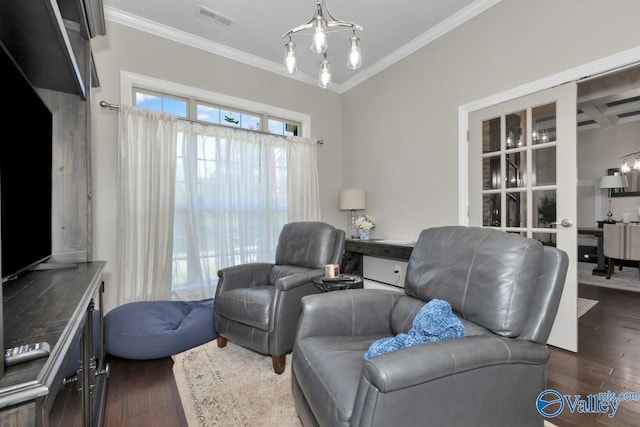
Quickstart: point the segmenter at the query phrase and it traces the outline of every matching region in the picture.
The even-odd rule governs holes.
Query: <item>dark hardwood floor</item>
[[[147,427],[151,426],[182,427],[188,427],[173,374],[173,361],[171,357],[146,361],[130,360],[108,357],[110,372],[104,423],[104,427]]]
[[[579,296],[600,301],[592,309],[579,319],[578,354],[552,347],[548,373],[548,388],[553,389],[564,395],[580,395],[586,399],[587,395],[610,391],[618,394],[622,392],[640,393],[640,293],[608,289],[585,285],[579,285]],[[555,418],[548,420],[560,427],[617,426],[640,426],[640,401],[626,401],[621,403],[614,417],[610,418],[602,414],[572,413],[567,407]]]
[[[552,347],[548,373],[548,387],[564,394],[588,396],[603,391],[640,393],[640,294],[584,285],[579,285],[580,297],[599,300],[598,304],[579,319],[579,350],[577,354]],[[110,358],[110,375],[104,427],[118,427],[157,426],[178,427],[187,426],[173,375],[171,358],[148,361],[138,361]],[[567,408],[557,417],[549,420],[559,427],[618,426],[640,426],[640,402],[629,401],[621,403],[613,419],[601,414],[572,414]]]

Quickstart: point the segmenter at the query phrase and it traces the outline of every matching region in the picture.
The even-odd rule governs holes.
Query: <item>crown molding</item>
[[[283,69],[282,64],[273,62],[198,36],[131,14],[110,6],[105,6],[105,18],[110,21],[161,37],[172,41],[205,51],[239,62],[288,78],[312,85],[317,86],[317,77],[300,71],[293,75],[286,74]],[[344,91],[341,84],[334,83],[327,89],[339,93]]]
[[[317,87],[317,77],[300,71],[292,75],[286,74],[283,69],[282,64],[273,62],[186,32],[131,14],[110,6],[105,6],[105,18],[110,21],[142,31],[239,62],[288,78],[312,85]],[[361,71],[355,76],[341,84],[333,83],[327,90],[341,94],[363,82],[430,43],[501,1],[502,0],[476,0],[471,4],[387,56]]]
[[[501,1],[502,0],[477,0],[471,4],[416,38],[362,71],[355,76],[343,83],[343,92],[354,87],[427,45]]]

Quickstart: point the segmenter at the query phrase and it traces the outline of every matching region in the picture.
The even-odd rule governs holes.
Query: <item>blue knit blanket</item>
[[[382,338],[372,343],[368,351],[364,356],[365,360],[385,353],[420,344],[459,337],[465,336],[464,327],[460,321],[454,314],[449,303],[443,300],[433,299],[423,306],[417,314],[413,322],[412,328],[406,333],[401,333],[395,336]]]

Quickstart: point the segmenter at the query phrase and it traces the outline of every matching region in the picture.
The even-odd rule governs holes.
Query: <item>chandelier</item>
[[[325,0],[316,0],[316,10],[314,16],[306,23],[296,27],[290,30],[281,37],[288,37],[289,39],[285,46],[284,63],[286,72],[291,75],[297,71],[297,60],[295,54],[296,47],[292,40],[293,34],[306,30],[311,29],[312,40],[311,45],[311,49],[314,53],[322,55],[322,59],[319,65],[319,85],[323,88],[328,88],[331,83],[331,65],[327,57],[327,35],[330,28],[339,27],[351,29],[352,35],[349,40],[347,55],[347,67],[351,70],[356,70],[360,68],[362,64],[362,60],[360,46],[360,40],[356,35],[356,30],[362,31],[364,29],[360,25],[350,22],[339,20],[332,16],[326,7]]]
[[[629,172],[633,169],[634,170],[640,170],[640,151],[636,151],[625,155],[621,157],[623,161],[620,168],[620,172],[625,173]],[[633,166],[629,166],[629,158],[634,157]]]

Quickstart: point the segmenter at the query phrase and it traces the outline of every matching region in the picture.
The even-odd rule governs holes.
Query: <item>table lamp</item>
[[[349,227],[350,227],[348,235],[352,238],[358,238],[358,232],[355,225],[356,217],[356,211],[366,209],[366,195],[365,190],[352,188],[340,190],[339,210],[349,210]]]
[[[605,222],[610,223],[615,223],[615,222],[611,208],[611,198],[613,189],[620,188],[625,188],[627,185],[627,180],[625,175],[608,175],[601,178],[599,187],[602,189],[608,189],[608,194],[609,208]]]

